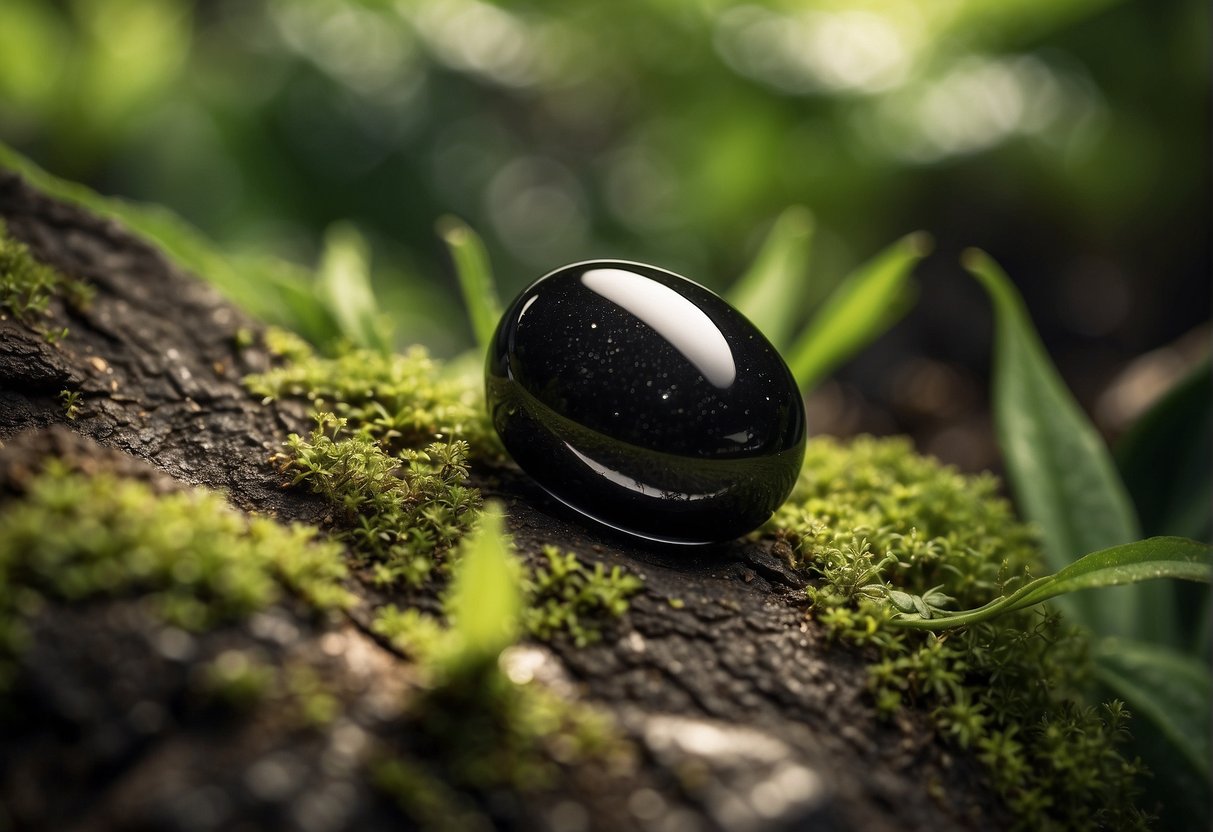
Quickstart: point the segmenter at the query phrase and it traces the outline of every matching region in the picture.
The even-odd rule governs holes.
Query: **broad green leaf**
[[[995,309],[993,404],[999,441],[1014,494],[1025,517],[1041,529],[1047,564],[1058,572],[1085,552],[1095,552],[1140,538],[1134,512],[1104,442],[1074,400],[1050,360],[1035,331],[1019,293],[998,265],[982,251],[971,249],[965,253],[964,265],[986,288]],[[1129,588],[1066,600],[1064,606],[1101,634],[1148,634],[1169,641],[1175,629],[1166,605],[1167,587],[1151,586],[1149,593]]]
[[[727,297],[780,351],[787,348],[793,328],[804,313],[808,282],[808,262],[814,227],[813,216],[804,206],[791,206],[776,219],[751,267],[729,290]]]
[[[1208,462],[1213,456],[1213,378],[1207,357],[1141,417],[1115,447],[1115,460],[1147,534],[1172,534],[1207,540],[1212,536],[1213,468]],[[1174,611],[1180,640],[1200,651],[1207,652],[1211,629],[1208,625],[1210,609],[1210,594],[1189,585],[1174,586],[1170,606]]]
[[[1139,514],[1144,531],[1150,534],[1173,534],[1207,540],[1210,532],[1210,506],[1213,502],[1213,467],[1208,463],[1213,456],[1213,371],[1207,358],[1147,411],[1115,446],[1115,460]]]
[[[1009,609],[1019,609],[1037,604],[1059,595],[1082,590],[1115,586],[1159,578],[1168,578],[1209,583],[1211,574],[1210,549],[1206,544],[1180,537],[1156,537],[1088,554],[1051,576],[1035,581],[1025,592],[1015,594],[1016,599]]]
[[[502,313],[501,307],[486,249],[480,237],[467,225],[457,218],[448,215],[438,222],[438,232],[449,249],[481,356],[485,355]]]
[[[1198,771],[1207,782],[1210,775],[1210,703],[1212,694],[1209,669],[1205,661],[1154,645],[1120,638],[1109,638],[1099,641],[1095,654],[1097,673],[1100,679],[1127,702],[1132,710],[1154,724],[1183,758]]]
[[[486,506],[479,525],[461,542],[461,556],[456,568],[446,606],[452,621],[452,632],[459,642],[458,658],[471,662],[494,660],[499,653],[517,639],[522,608],[522,597],[519,571],[504,534],[503,517],[499,506]]]
[[[1096,677],[1115,696],[1125,701],[1134,717],[1131,727],[1133,741],[1127,752],[1141,756],[1153,775],[1143,783],[1146,793],[1137,801],[1142,807],[1157,803],[1161,810],[1154,828],[1173,830],[1208,830],[1210,826],[1210,679],[1208,666],[1204,660],[1133,640],[1105,639],[1096,644],[1093,657]]]
[[[906,236],[848,275],[824,303],[794,342],[788,353],[788,364],[803,393],[807,394],[826,374],[888,329],[908,308],[909,279],[914,266],[928,253],[931,243],[928,235],[920,232]]]
[[[364,237],[352,225],[337,222],[326,231],[325,245],[317,275],[316,291],[336,321],[342,335],[355,346],[390,352],[391,348],[386,325],[378,310],[370,279],[368,246]]]

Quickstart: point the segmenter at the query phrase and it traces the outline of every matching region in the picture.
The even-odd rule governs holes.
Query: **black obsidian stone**
[[[643,264],[603,260],[568,265],[539,279],[515,299],[499,323],[486,362],[487,402],[495,428],[515,461],[555,498],[588,517],[619,530],[653,540],[678,543],[711,543],[732,539],[761,525],[790,493],[803,460],[806,435],[805,413],[797,386],[779,353],[747,319],[714,293],[672,272]]]

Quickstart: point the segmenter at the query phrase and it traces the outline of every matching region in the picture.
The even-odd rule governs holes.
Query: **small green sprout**
[[[522,568],[505,534],[499,509],[486,508],[480,526],[462,541],[444,607],[449,625],[421,612],[388,606],[378,610],[372,629],[415,658],[427,680],[425,691],[406,716],[416,737],[413,749],[382,759],[376,767],[380,784],[397,798],[408,813],[421,821],[432,815],[432,801],[416,788],[421,771],[415,759],[425,759],[424,770],[444,782],[479,791],[500,788],[530,791],[552,784],[561,763],[589,759],[607,761],[627,758],[630,754],[608,719],[593,709],[557,696],[529,679],[515,679],[503,669],[505,650],[520,631],[525,613]]]
[[[67,419],[74,421],[77,417],[80,410],[82,399],[82,394],[78,391],[74,391],[66,389],[60,391],[59,397],[64,407],[64,412]]]

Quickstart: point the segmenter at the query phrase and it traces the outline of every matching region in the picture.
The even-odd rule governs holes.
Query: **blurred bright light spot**
[[[8,121],[13,105],[50,108],[55,102],[48,101],[64,71],[64,61],[48,60],[48,56],[64,54],[67,49],[67,38],[61,30],[53,9],[35,0],[0,1],[0,119]],[[15,125],[4,125],[10,129]]]
[[[90,138],[97,140],[107,130],[114,130],[121,119],[165,93],[174,83],[188,56],[192,31],[191,10],[183,0],[78,0],[70,9],[87,36],[87,63],[77,67],[79,74],[67,95],[73,97],[95,127],[97,133]]]
[[[530,86],[539,80],[542,50],[529,27],[519,17],[493,5],[475,0],[449,0],[420,4],[401,1],[397,6],[401,15],[413,25],[439,60],[452,68],[473,73],[492,81],[508,86]]]
[[[328,74],[360,94],[371,95],[417,89],[422,79],[422,72],[412,35],[396,16],[338,0],[278,0],[271,6],[271,15],[284,41],[302,56],[308,58]]]
[[[658,226],[667,227],[678,224],[680,217],[677,207],[677,184],[673,170],[661,156],[640,144],[631,144],[607,158],[604,186],[607,203],[613,215],[622,223],[637,232],[644,233]]]
[[[943,73],[884,97],[876,107],[874,118],[859,119],[859,129],[882,146],[883,151],[908,161],[924,163],[985,150],[1016,136],[1040,136],[1046,139],[1059,128],[1069,130],[1096,106],[1084,86],[1067,78],[1036,56],[1019,56],[996,58],[969,56],[958,61]]]
[[[581,187],[567,168],[550,159],[539,157],[522,157],[509,162],[492,178],[485,195],[487,213],[495,231],[503,243],[519,258],[537,264],[553,264],[575,253],[583,244],[588,234],[589,220]]]
[[[812,11],[792,15],[754,6],[740,6],[723,13],[718,20],[715,40],[717,49],[728,64],[738,72],[782,91],[799,94],[833,92],[873,93],[892,88],[904,82],[913,64],[915,44],[908,27],[899,25],[890,17],[865,11],[826,12]]]
[[[436,132],[429,152],[430,162],[429,177],[435,192],[441,194],[444,202],[452,210],[470,215],[475,214],[485,190],[485,185],[498,170],[517,155],[514,149],[516,142],[509,132],[499,123],[482,112],[451,122]]]

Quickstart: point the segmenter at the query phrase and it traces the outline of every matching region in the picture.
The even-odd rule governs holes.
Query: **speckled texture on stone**
[[[803,461],[806,433],[804,408],[795,381],[777,351],[750,322],[718,296],[679,275],[652,266],[601,259],[567,266],[543,277],[519,294],[504,314],[493,339],[486,362],[486,392],[492,422],[515,461],[553,495],[576,510],[607,525],[649,539],[683,543],[713,543],[734,539],[761,525],[788,496]]]

